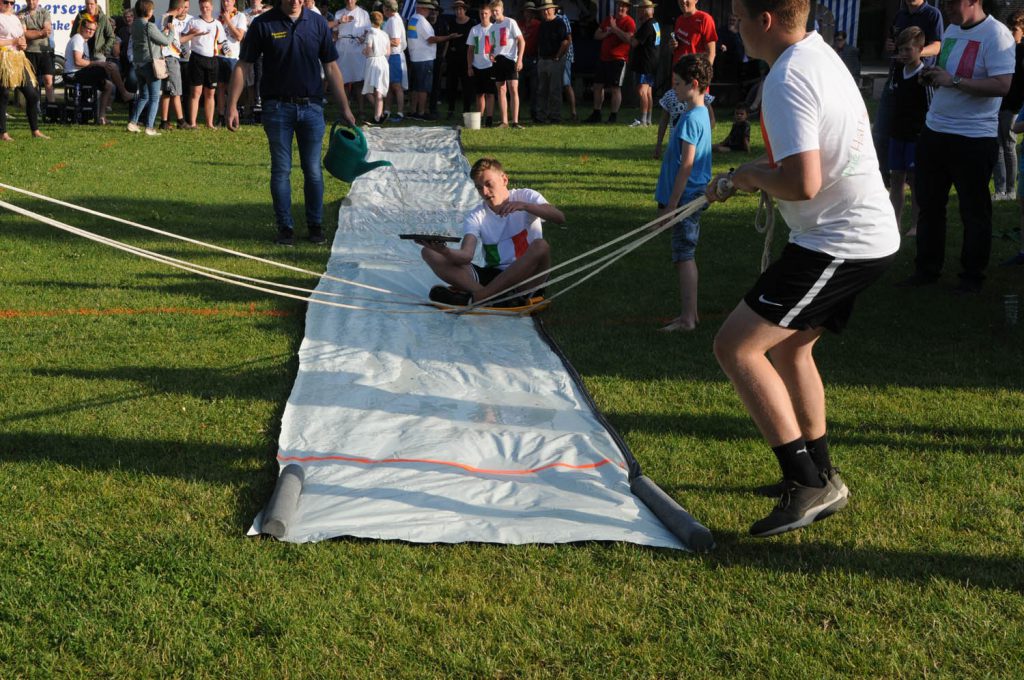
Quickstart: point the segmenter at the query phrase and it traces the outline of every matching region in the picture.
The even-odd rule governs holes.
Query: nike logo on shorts
[[[758,299],[758,302],[769,305],[783,307],[783,304],[771,301],[765,298],[763,294],[761,294]]]

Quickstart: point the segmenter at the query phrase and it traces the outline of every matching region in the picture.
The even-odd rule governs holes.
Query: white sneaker
[[[634,119],[634,121],[628,125],[632,128],[635,127],[639,127],[644,126],[644,122],[642,120],[638,119]]]
[[[146,128],[144,133],[148,136],[152,137],[161,136],[161,133],[159,132],[154,128]]]
[[[127,131],[131,133],[138,133],[141,129],[139,125],[133,122],[129,122],[127,125]]]

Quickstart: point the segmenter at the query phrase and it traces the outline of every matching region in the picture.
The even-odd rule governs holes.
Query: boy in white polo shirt
[[[856,296],[884,273],[900,245],[894,212],[882,181],[870,133],[870,122],[859,91],[840,58],[818,33],[805,31],[809,0],[732,0],[748,56],[766,60],[772,68],[764,83],[761,125],[768,157],[739,167],[731,177],[735,190],[764,191],[775,198],[790,231],[790,242],[725,321],[714,342],[715,354],[761,433],[775,454],[782,472],[782,482],[758,490],[779,499],[771,514],[750,526],[750,534],[762,538],[799,528],[837,512],[847,505],[848,489],[832,466],[827,443],[824,387],[811,352],[825,329],[840,332],[849,319]],[[720,176],[708,184],[707,197],[712,201],[729,198],[718,193]]]
[[[508,178],[500,162],[492,158],[481,158],[473,165],[470,175],[482,200],[481,205],[466,216],[464,223],[464,237],[459,248],[449,248],[443,243],[421,241],[423,258],[436,275],[452,287],[436,286],[430,290],[430,299],[444,304],[465,306],[474,301],[484,301],[550,268],[550,249],[543,237],[541,222],[548,221],[563,225],[565,219],[563,213],[550,203],[538,192],[525,188],[508,190]],[[518,292],[529,293],[543,286],[543,280],[531,280]],[[482,249],[485,265],[481,267],[472,263],[479,243]],[[521,306],[526,300],[514,299],[497,306]]]

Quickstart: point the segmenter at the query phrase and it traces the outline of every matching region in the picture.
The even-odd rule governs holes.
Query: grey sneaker
[[[845,483],[840,476],[838,468],[833,467],[825,471],[829,485],[835,489],[840,497],[827,508],[820,512],[814,521],[820,521],[845,508],[848,504],[849,490]]]
[[[817,517],[816,521],[827,517],[844,508],[848,502],[849,490],[839,474],[840,469],[833,467],[825,472],[829,482],[839,493],[841,498]],[[751,491],[756,495],[775,498],[780,498],[787,487],[787,482],[784,478],[774,483],[756,487]]]
[[[790,481],[782,494],[776,506],[768,516],[754,523],[750,528],[750,535],[757,537],[768,537],[806,526],[817,520],[822,513],[831,508],[842,498],[838,489],[828,480],[822,488],[809,487]]]

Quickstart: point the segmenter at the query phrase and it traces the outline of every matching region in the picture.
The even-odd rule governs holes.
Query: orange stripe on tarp
[[[87,308],[54,310],[0,310],[0,319],[31,318],[46,318],[68,316],[98,316],[145,315],[178,315],[243,317],[260,316],[283,317],[290,316],[290,312],[282,310],[257,310],[253,305],[247,310],[238,310],[206,308],[157,307],[153,308],[120,308],[98,309]]]
[[[599,468],[607,464],[616,464],[612,460],[605,458],[597,462],[579,465],[557,462],[534,468],[519,470],[503,470],[480,468],[451,461],[432,459],[398,458],[380,459],[373,459],[362,457],[338,455],[314,456],[289,456],[279,453],[277,459],[281,462],[313,462],[336,461],[350,462],[370,465],[400,463],[408,463],[454,467],[475,473],[493,475],[524,475],[535,474],[553,468],[564,468],[572,470],[583,470]],[[624,465],[618,464],[624,469]]]

